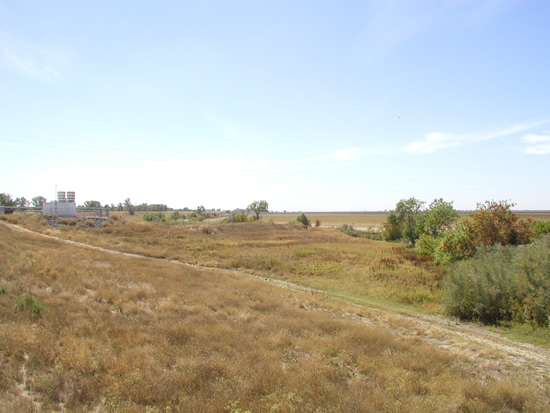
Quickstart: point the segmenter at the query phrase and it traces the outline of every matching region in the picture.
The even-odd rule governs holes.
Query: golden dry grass
[[[12,231],[0,225],[0,411],[12,412],[35,411],[159,412],[164,411],[199,412],[253,412],[452,411],[545,411],[544,397],[528,384],[487,380],[479,370],[419,340],[401,339],[390,331],[335,317],[331,312],[314,310],[323,306],[322,298],[276,288],[254,279],[224,271],[205,271],[178,264],[149,259],[131,258],[65,245],[55,241]],[[14,302],[28,294],[46,307],[42,315],[15,308]],[[137,226],[132,232],[133,238],[151,231]]]
[[[24,225],[62,237],[112,249],[154,257],[172,259],[207,267],[242,270],[323,290],[330,294],[341,296],[353,294],[355,301],[377,299],[381,304],[384,299],[388,305],[408,305],[432,312],[440,311],[440,281],[443,275],[442,270],[425,257],[417,256],[414,252],[397,244],[350,237],[335,229],[329,228],[311,228],[306,230],[296,225],[277,225],[266,223],[251,223],[216,225],[167,225],[134,220],[117,219],[109,221],[100,229],[65,226],[55,229],[37,225],[33,218]]]

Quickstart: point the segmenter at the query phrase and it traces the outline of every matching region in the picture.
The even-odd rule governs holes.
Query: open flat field
[[[378,227],[386,220],[387,212],[357,213],[344,212],[340,213],[334,212],[336,213],[305,213],[314,225],[317,219],[321,221],[321,226],[338,227],[346,224],[361,228],[362,227],[370,227],[368,226]],[[295,221],[299,213],[270,213],[262,215],[267,222],[284,223]]]
[[[258,412],[409,411],[545,411],[550,400],[544,378],[548,373],[530,374],[531,364],[508,365],[509,359],[471,344],[448,351],[453,342],[424,325],[416,327],[411,321],[344,304],[319,295],[281,288],[235,271],[205,270],[161,259],[108,253],[0,226],[0,358],[0,411],[136,411]],[[258,230],[235,224],[228,229],[242,234],[220,237],[221,232],[203,233],[198,229],[169,232],[176,239],[193,239],[183,248],[203,250],[209,235],[220,238],[218,248],[247,238],[251,250],[269,225],[257,225]],[[107,239],[113,248],[129,249],[130,239],[143,238],[154,247],[154,225],[114,224],[112,233],[89,229],[77,238]],[[307,258],[308,251],[300,237],[312,232],[303,230],[285,238],[283,230],[267,237],[266,244],[295,246]],[[46,227],[43,232],[75,239],[79,231],[74,229],[52,231]],[[434,342],[443,338],[446,344],[442,349]],[[108,237],[122,227],[121,237]],[[319,231],[329,241],[333,234]]]
[[[345,224],[353,226],[357,228],[379,227],[385,221],[387,216],[387,212],[336,212],[332,213],[306,213],[307,217],[312,221],[313,225],[318,218],[321,222],[321,226],[338,227]],[[295,221],[299,213],[269,213],[263,215],[265,220],[269,222],[280,223],[286,223]],[[520,211],[519,213],[522,217],[531,219],[536,221],[541,220],[550,220],[550,211]],[[468,212],[461,212],[462,217],[467,218]]]

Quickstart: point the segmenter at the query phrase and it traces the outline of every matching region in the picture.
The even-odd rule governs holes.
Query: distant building
[[[76,216],[76,209],[75,192],[69,192],[59,191],[57,194],[57,201],[51,202],[46,202],[43,204],[42,211],[43,214],[51,214],[65,217],[67,216],[72,217]]]

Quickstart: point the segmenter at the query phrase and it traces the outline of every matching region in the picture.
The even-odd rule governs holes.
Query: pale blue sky
[[[0,1],[0,191],[29,198],[40,194],[53,200],[55,190],[76,191],[77,203],[92,199],[117,204],[129,196],[134,203],[164,203],[175,208],[201,206],[228,209],[247,206],[252,200],[267,199],[272,210],[300,210],[311,211],[392,209],[400,199],[413,196],[428,202],[442,197],[460,209],[473,209],[484,200],[511,200],[520,209],[550,209],[550,1],[143,1]]]

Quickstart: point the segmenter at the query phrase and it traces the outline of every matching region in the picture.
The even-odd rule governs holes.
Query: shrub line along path
[[[348,319],[367,324],[388,328],[396,334],[406,338],[418,338],[441,349],[452,353],[459,357],[465,357],[478,365],[486,376],[498,379],[522,377],[543,389],[550,389],[550,351],[530,344],[514,342],[484,328],[467,323],[462,323],[444,316],[397,313],[382,309],[347,303],[357,308],[358,312],[349,312],[321,307],[316,305],[306,305],[306,309],[312,311],[324,311],[332,313],[335,317]],[[228,272],[262,280],[278,287],[306,293],[324,295],[324,291],[289,282],[252,274],[237,270],[230,270],[201,266],[184,262],[113,250],[40,233],[12,224],[0,222],[14,231],[28,233],[78,247],[139,259],[157,260],[187,266],[206,271]]]

